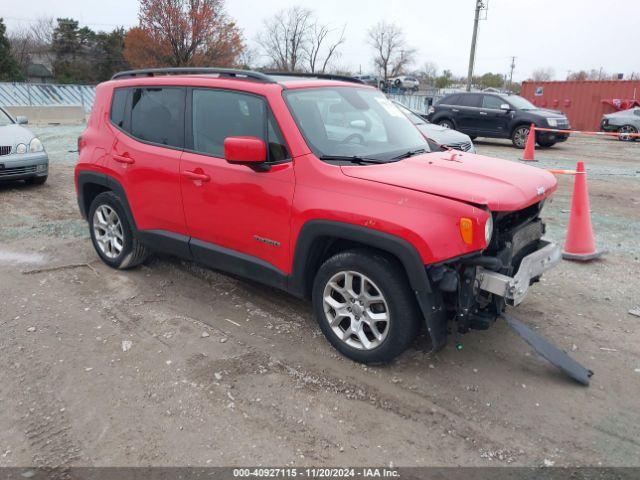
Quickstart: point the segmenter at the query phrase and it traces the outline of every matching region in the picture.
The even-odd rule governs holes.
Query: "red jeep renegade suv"
[[[318,324],[332,345],[348,357],[361,362],[387,362],[405,350],[425,324],[435,350],[444,346],[448,334],[488,328],[507,306],[520,304],[532,282],[561,259],[559,247],[543,239],[545,228],[539,217],[545,199],[557,188],[553,175],[541,169],[469,153],[445,150],[423,137],[413,124],[378,90],[346,77],[273,74],[213,68],[209,69],[158,69],[123,72],[98,87],[91,117],[79,141],[79,160],[74,174],[80,210],[89,223],[91,239],[100,258],[111,267],[125,269],[141,264],[150,251],[174,254],[311,299]]]

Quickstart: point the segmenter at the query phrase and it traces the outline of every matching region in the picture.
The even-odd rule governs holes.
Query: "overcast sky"
[[[476,73],[494,72],[508,73],[511,56],[517,56],[514,80],[525,80],[536,67],[552,67],[557,79],[564,79],[568,71],[596,69],[602,68],[609,73],[640,71],[640,0],[488,0],[487,19],[480,22]],[[426,61],[436,62],[439,70],[449,68],[457,75],[466,75],[473,22],[475,0],[299,0],[295,2],[284,0],[227,0],[227,10],[240,26],[249,45],[255,46],[254,39],[264,20],[279,10],[296,4],[313,8],[321,21],[340,29],[346,24],[346,41],[338,65],[357,71],[361,68],[364,74],[372,70],[372,53],[366,42],[366,31],[379,20],[393,21],[404,29],[408,43],[419,50],[415,67],[419,68]],[[0,11],[10,30],[44,14],[56,17],[71,17],[96,30],[107,30],[117,26],[131,27],[137,23],[138,4],[137,0],[29,0],[20,2],[1,0]]]

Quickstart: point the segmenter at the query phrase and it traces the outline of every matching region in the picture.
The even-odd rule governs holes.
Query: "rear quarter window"
[[[439,103],[438,101],[439,104],[448,105],[458,105],[458,100],[460,96],[461,95],[451,95],[444,97]]]
[[[111,104],[110,113],[110,119],[113,124],[118,127],[122,129],[124,128],[125,120],[125,111],[129,89],[119,88],[114,90]]]

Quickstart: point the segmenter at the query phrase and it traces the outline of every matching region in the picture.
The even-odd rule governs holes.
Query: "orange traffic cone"
[[[564,247],[563,258],[570,260],[586,261],[595,259],[601,257],[607,250],[596,250],[590,214],[590,210],[586,176],[583,162],[579,161],[577,165],[574,186],[567,236]]]
[[[526,161],[536,161],[534,157],[535,155],[535,126],[532,122],[530,128],[525,147],[521,160]]]

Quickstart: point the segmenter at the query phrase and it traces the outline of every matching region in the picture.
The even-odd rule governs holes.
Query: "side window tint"
[[[460,100],[458,103],[459,105],[469,107],[480,107],[481,105],[482,96],[477,94],[466,94],[460,96]]]
[[[145,88],[136,88],[133,92],[132,101],[131,134],[139,139],[163,145],[182,148],[184,133],[184,107],[185,89],[181,88],[162,87],[162,88],[149,87]]]
[[[459,103],[459,95],[451,95],[451,96],[444,98],[442,102],[441,103],[448,105],[458,105]]]
[[[483,98],[483,107],[489,109],[500,109],[500,106],[506,102],[502,99],[498,97],[487,95],[486,94]]]
[[[269,112],[268,128],[269,160],[273,162],[283,161],[290,158],[283,136],[272,113]]]
[[[119,88],[114,90],[110,111],[110,119],[113,124],[120,128],[124,128],[125,116],[125,109],[126,105],[127,97],[129,90],[125,88]]]
[[[265,111],[266,105],[264,100],[256,96],[233,92],[209,89],[197,89],[193,91],[192,106],[193,115],[192,119],[193,147],[195,151],[223,158],[224,156],[224,141],[227,137],[238,136],[251,136],[264,139],[265,133]]]

